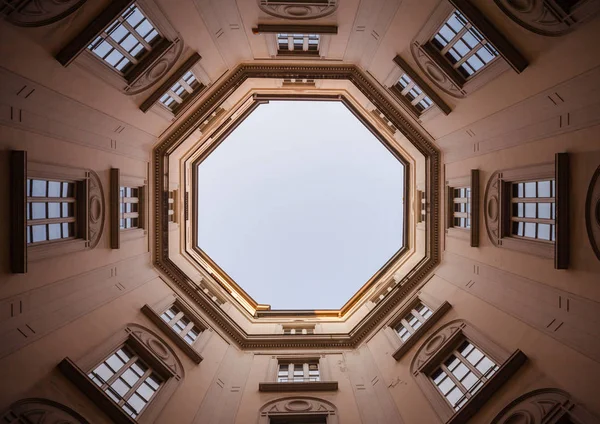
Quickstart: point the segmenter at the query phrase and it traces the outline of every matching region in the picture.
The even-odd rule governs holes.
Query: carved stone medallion
[[[586,219],[586,225],[588,237],[593,250],[598,259],[600,260],[600,165],[596,170],[590,182],[587,193],[585,209]]]
[[[500,189],[501,181],[499,172],[494,172],[490,177],[487,183],[484,198],[484,214],[486,230],[489,238],[496,247],[500,238],[500,221],[499,217],[500,213]]]
[[[568,417],[567,422],[575,422],[583,424],[590,424],[598,422],[597,419],[587,412],[584,408],[579,405],[575,404],[568,393],[562,390],[553,388],[545,388],[532,391],[523,395],[516,399],[508,405],[492,420],[491,424],[542,424],[552,422],[563,422],[563,419]]]
[[[0,14],[5,13],[9,22],[16,26],[31,27],[36,27],[48,25],[56,22],[66,17],[75,11],[84,4],[88,0],[27,0],[19,2],[12,2],[12,5],[8,5],[6,10],[0,12]]]
[[[411,46],[411,51],[419,67],[429,78],[436,86],[448,94],[456,98],[465,98],[465,92],[459,87],[443,72],[440,69],[423,50],[418,42],[414,42]]]
[[[105,204],[103,191],[99,176],[94,171],[89,171],[88,190],[89,190],[88,199],[88,228],[90,244],[89,243],[89,248],[94,248],[98,243],[103,233],[105,217]]]
[[[498,7],[508,16],[514,21],[526,29],[537,34],[548,36],[559,36],[570,32],[582,22],[594,16],[600,9],[597,2],[578,2],[581,4],[570,5],[569,2],[561,2],[542,0],[494,0]]]
[[[130,85],[125,88],[125,94],[132,95],[137,94],[144,91],[159,81],[175,64],[181,55],[183,48],[183,42],[177,38],[163,55],[154,63],[138,78]]]
[[[171,348],[156,335],[145,328],[135,324],[131,324],[127,326],[127,331],[132,334],[140,342],[144,345],[170,369],[177,378],[183,378],[183,369],[181,364]]]
[[[331,14],[337,9],[338,5],[337,0],[329,0],[320,4],[316,4],[313,2],[282,1],[258,0],[259,8],[266,13],[273,16],[286,19],[300,20],[320,18]]]
[[[19,400],[10,406],[9,410],[2,415],[2,422],[13,423],[11,422],[38,424],[89,424],[87,420],[77,413],[69,408],[56,402],[45,399],[37,398]]]

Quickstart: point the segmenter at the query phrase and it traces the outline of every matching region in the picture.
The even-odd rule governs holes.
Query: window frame
[[[170,295],[152,305],[145,304],[141,309],[142,313],[152,322],[196,364],[200,364],[203,359],[201,352],[208,342],[213,333],[212,328],[203,320],[179,297],[175,295]],[[162,314],[173,306],[177,307],[183,315],[190,320],[192,324],[200,330],[199,334],[192,344],[189,344],[180,333],[176,332],[169,324],[162,319]]]
[[[115,0],[107,5],[105,9],[101,12],[56,55],[56,59],[64,66],[68,66],[75,61],[85,69],[119,90],[129,95],[138,94],[153,85],[167,73],[176,62],[183,49],[183,42],[179,40],[177,32],[153,0]],[[152,48],[139,58],[139,62],[123,74],[87,48],[109,27],[134,3],[143,14],[159,33],[160,38]],[[168,66],[164,66],[165,60]]]
[[[140,105],[140,109],[144,112],[152,110],[162,116],[166,116],[169,119],[173,119],[181,115],[189,106],[193,101],[204,93],[210,84],[210,79],[200,64],[201,57],[197,52],[193,52],[191,56],[164,82]],[[164,105],[160,100],[166,94],[168,94],[172,87],[182,79],[187,72],[192,72],[198,84],[182,101],[176,108],[172,109]]]
[[[470,240],[470,247],[479,247],[479,239],[480,219],[479,215],[480,193],[480,178],[478,169],[472,169],[469,176],[450,178],[446,180],[446,198],[447,202],[446,211],[446,233],[448,237],[466,240]],[[462,227],[454,225],[456,199],[454,196],[454,190],[461,188],[470,188],[470,212],[467,212],[467,218],[470,219],[470,227]]]
[[[143,238],[147,235],[148,222],[146,197],[147,187],[147,179],[143,177],[128,175],[122,175],[119,168],[111,168],[110,173],[110,245],[111,249],[120,249],[121,241],[125,241]],[[120,210],[121,202],[120,191],[121,187],[129,187],[138,189],[138,226],[136,227],[122,229],[120,226],[121,214]]]
[[[270,358],[265,381],[259,383],[259,392],[282,392],[289,391],[293,392],[302,391],[338,391],[338,382],[330,379],[330,374],[325,355],[277,355]],[[288,364],[288,378],[293,376],[293,364],[303,364],[303,374],[309,375],[309,364],[318,364],[319,376],[319,381],[279,381],[279,369],[281,364]]]
[[[393,60],[396,72],[393,72],[388,79],[388,88],[392,94],[418,118],[428,115],[432,115],[433,105],[447,116],[452,110],[448,105],[413,69],[400,55],[396,55]],[[423,92],[434,104],[423,111],[419,111],[403,93],[407,89],[399,89],[398,84],[400,79],[403,75],[407,75]]]
[[[399,309],[392,317],[384,331],[392,345],[396,349],[392,355],[395,360],[399,361],[404,358],[407,354],[429,331],[451,308],[451,304],[446,301],[442,302],[435,298],[422,292],[419,292]],[[402,339],[397,329],[419,304],[422,304],[432,312],[430,316],[422,321],[417,317],[422,324],[416,329],[414,329],[406,340]]]
[[[568,269],[570,256],[569,201],[569,185],[570,173],[568,153],[556,153],[554,162],[538,164],[494,172],[487,183],[484,201],[485,208],[484,213],[486,229],[490,240],[496,247],[505,248],[530,254],[554,260],[554,269]],[[511,236],[511,226],[512,182],[550,180],[555,179],[555,239],[554,243],[528,238]]]
[[[489,82],[511,67],[518,73],[522,72],[528,65],[527,60],[499,30],[489,21],[481,11],[468,0],[443,0],[436,9],[414,39],[411,45],[411,51],[419,67],[437,87],[456,98],[462,98]],[[458,10],[466,19],[497,51],[502,60],[496,59],[491,61],[478,72],[467,78],[454,68],[450,62],[431,42],[433,38],[449,18],[454,10]]]
[[[289,58],[293,59],[301,57],[326,57],[328,53],[331,36],[338,34],[338,27],[335,25],[282,25],[260,24],[251,30],[255,34],[266,34],[267,47],[270,57],[275,58]],[[288,34],[289,36],[300,35],[305,37],[310,36],[318,36],[318,46],[316,50],[280,50],[279,45],[278,36],[282,34]]]
[[[101,239],[104,228],[104,220],[105,208],[102,184],[98,175],[90,170],[30,161],[26,151],[12,150],[10,156],[10,167],[11,223],[10,229],[11,251],[11,270],[16,273],[26,273],[29,263],[70,253],[95,248]],[[76,238],[60,239],[27,245],[27,179],[76,182],[75,186],[77,203],[75,220],[77,224]]]
[[[77,361],[66,357],[57,365],[62,374],[66,377],[110,418],[114,422],[118,424],[145,424],[153,422],[157,417],[184,378],[184,369],[179,359],[171,347],[155,333],[138,324],[127,324],[122,330],[116,333]],[[163,379],[163,384],[137,418],[133,419],[118,405],[95,383],[89,378],[88,374],[120,348],[125,345],[144,361],[157,375]]]
[[[411,371],[417,384],[442,422],[452,424],[467,422],[493,395],[527,360],[527,356],[518,349],[511,353],[495,343],[468,322],[463,320],[453,320],[441,327],[424,341],[415,355],[411,363]],[[478,391],[474,393],[462,407],[456,411],[450,405],[443,394],[438,390],[430,376],[446,359],[455,348],[466,340],[469,341],[497,365],[498,369],[491,378],[484,383]]]

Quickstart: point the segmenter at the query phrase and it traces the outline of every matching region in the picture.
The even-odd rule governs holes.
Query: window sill
[[[263,382],[259,383],[259,392],[302,392],[325,391],[338,391],[338,381],[319,381],[317,382]]]
[[[423,337],[428,330],[437,322],[441,319],[444,314],[451,308],[451,306],[446,300],[434,311],[430,318],[409,337],[392,355],[397,362],[417,343],[419,339]]]
[[[59,370],[84,394],[93,402],[116,424],[135,424],[138,422],[129,416],[117,405],[95,384],[88,378],[87,374],[80,369],[72,360],[67,357],[61,361],[58,365]]]
[[[151,307],[145,304],[142,308],[142,312],[174,343],[196,364],[200,364],[203,358],[198,352],[181,337],[172,330]]]
[[[444,424],[457,424],[466,422],[477,413],[487,400],[491,398],[496,392],[527,360],[527,356],[521,351],[517,349],[502,365],[490,380],[487,381],[481,388],[460,410],[455,412]]]

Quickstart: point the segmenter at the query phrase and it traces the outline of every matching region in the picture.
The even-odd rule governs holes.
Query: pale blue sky
[[[341,307],[401,246],[403,226],[403,167],[375,137],[339,102],[274,101],[258,107],[199,167],[198,178],[198,245],[230,276],[259,303],[271,304],[273,309],[332,309]]]

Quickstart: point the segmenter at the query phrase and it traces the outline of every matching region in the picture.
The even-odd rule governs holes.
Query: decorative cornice
[[[288,64],[240,64],[219,84],[214,86],[202,101],[197,103],[196,109],[155,147],[153,154],[154,201],[154,265],[160,271],[192,299],[207,317],[243,349],[271,348],[354,348],[419,284],[430,274],[439,262],[440,229],[439,225],[440,175],[440,153],[433,143],[421,134],[384,94],[384,90],[354,65]],[[281,335],[251,335],[246,332],[203,292],[195,289],[195,285],[176,264],[168,258],[168,193],[160,188],[165,187],[165,179],[168,175],[168,156],[192,133],[248,78],[336,79],[349,81],[370,100],[415,147],[425,157],[426,179],[426,190],[431,207],[427,222],[425,256],[395,287],[384,299],[347,334],[318,334],[307,336],[285,337]]]

